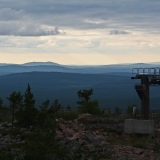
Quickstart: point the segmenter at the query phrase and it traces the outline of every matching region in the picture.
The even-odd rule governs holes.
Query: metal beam
[[[132,75],[131,79],[139,79],[141,80],[141,84],[135,85],[135,89],[136,89],[138,95],[139,95],[141,102],[141,117],[143,120],[147,120],[149,119],[150,105],[149,86],[152,85],[160,85],[160,68],[133,68],[132,71]],[[143,87],[144,86],[146,87]]]
[[[149,98],[149,80],[147,76],[142,76],[141,79],[141,84],[145,85],[145,89],[143,91],[143,95],[141,101],[141,118],[147,120],[149,119],[149,114],[150,106],[149,108],[150,103]]]

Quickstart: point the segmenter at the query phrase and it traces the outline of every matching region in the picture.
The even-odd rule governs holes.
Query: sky
[[[37,62],[44,62],[49,61],[61,64],[86,65],[102,65],[122,63],[137,63],[160,62],[160,0],[78,0],[16,0],[0,0],[0,63],[15,63],[19,64],[36,61]]]

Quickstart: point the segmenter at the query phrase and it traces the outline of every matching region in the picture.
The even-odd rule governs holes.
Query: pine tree
[[[122,112],[120,108],[118,107],[115,108],[115,113],[116,115],[120,115]]]
[[[22,105],[23,101],[23,97],[20,92],[12,92],[12,93],[9,98],[8,96],[7,98],[10,102],[10,106],[12,110],[12,127],[13,129],[13,125],[15,117],[15,110]]]
[[[59,104],[58,99],[55,99],[53,103],[49,109],[49,114],[50,112],[51,117],[56,117],[57,113],[61,108],[61,104]]]
[[[0,97],[0,109],[3,109],[3,101]]]
[[[37,127],[42,128],[44,122],[49,115],[48,107],[49,105],[49,101],[47,98],[47,100],[43,102],[41,106],[39,107],[40,109],[39,108],[38,113],[36,119],[36,123]]]
[[[80,104],[79,109],[80,112],[83,113],[98,114],[100,114],[100,110],[99,105],[97,100],[90,100],[91,98],[89,97],[93,94],[93,90],[92,88],[88,90],[85,90],[85,89],[81,91],[82,90],[80,90],[77,92],[78,96],[81,101],[77,101],[77,104]]]
[[[44,101],[40,107],[41,110],[45,110],[48,109],[49,104],[49,100],[47,99],[48,100]]]
[[[84,101],[87,102],[90,100],[90,97],[93,93],[93,89],[92,88],[88,90],[83,89],[85,90],[82,91],[80,90],[77,92],[78,96],[81,100],[82,101],[77,101],[77,104],[82,104]]]
[[[35,107],[35,101],[33,93],[31,92],[31,88],[29,84],[28,84],[27,88],[25,92],[24,99],[24,113],[25,123],[25,127],[28,127],[34,124],[35,119],[37,114],[37,109]]]

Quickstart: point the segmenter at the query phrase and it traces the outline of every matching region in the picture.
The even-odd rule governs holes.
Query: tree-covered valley
[[[111,110],[115,107],[125,108],[129,104],[135,104],[140,106],[139,98],[134,88],[134,84],[141,83],[137,80],[131,80],[131,76],[126,76],[102,74],[86,74],[70,73],[48,72],[26,72],[22,73],[11,74],[0,76],[0,97],[4,100],[4,104],[8,105],[7,97],[9,96],[11,92],[15,91],[19,91],[24,93],[26,86],[29,83],[32,87],[32,89],[36,99],[36,106],[38,107],[41,103],[47,99],[51,101],[57,98],[65,109],[68,105],[73,108],[77,108],[77,103],[76,105],[77,97],[76,92],[81,89],[86,89],[93,88],[94,92],[93,98],[98,100],[100,106],[104,108],[110,108]],[[151,108],[155,109],[159,107],[159,87],[154,87],[154,85],[151,89],[150,98],[151,96]]]

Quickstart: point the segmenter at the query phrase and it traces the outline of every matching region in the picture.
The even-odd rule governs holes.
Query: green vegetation
[[[122,112],[120,108],[118,107],[116,107],[115,110],[115,115],[117,115],[117,116],[121,114],[122,114]]]
[[[22,106],[23,97],[20,92],[12,92],[12,93],[9,98],[8,96],[7,98],[10,102],[10,107],[12,111],[12,127],[13,129],[13,125],[15,118],[15,111],[18,107]]]
[[[155,142],[154,147],[154,149],[153,149],[156,153],[160,153],[160,142]]]
[[[90,99],[90,97],[93,93],[93,89],[92,88],[88,90],[83,89],[85,90],[81,91],[80,89],[77,93],[80,100],[81,98],[81,101],[77,101],[77,103],[81,105],[83,102],[88,102]]]
[[[10,107],[6,108],[3,104],[2,98],[0,99],[1,109],[4,113],[0,117],[0,122],[5,121],[12,122],[12,129],[0,130],[3,137],[9,135],[13,137],[19,136],[21,140],[24,140],[24,143],[16,143],[10,144],[5,148],[2,147],[0,150],[0,159],[9,160],[15,159],[16,154],[21,155],[17,151],[14,156],[9,153],[14,149],[18,149],[22,154],[23,152],[23,158],[17,157],[16,159],[33,160],[42,160],[63,159],[65,156],[67,160],[78,159],[91,159],[95,160],[100,159],[111,158],[111,153],[108,146],[107,152],[101,154],[91,153],[88,148],[84,146],[80,146],[76,149],[75,149],[70,156],[71,151],[65,145],[59,143],[55,140],[57,123],[55,119],[62,118],[65,120],[72,120],[77,119],[80,113],[88,113],[101,116],[103,118],[109,118],[104,122],[106,126],[99,126],[100,132],[107,132],[106,140],[112,145],[129,145],[137,148],[148,149],[149,144],[154,146],[154,151],[158,153],[160,152],[160,144],[153,139],[147,136],[135,135],[125,136],[123,138],[123,132],[114,127],[118,121],[110,120],[119,117],[121,118],[120,123],[123,123],[124,117],[123,117],[121,108],[117,107],[116,106],[114,114],[109,113],[105,114],[100,108],[97,100],[92,100],[90,95],[93,95],[93,89],[85,90],[79,90],[77,94],[80,100],[76,102],[80,105],[78,110],[72,110],[69,105],[65,111],[57,98],[51,104],[48,98],[39,106],[39,110],[35,108],[35,99],[31,88],[29,83],[23,96],[20,92],[13,91],[7,99],[10,103]],[[128,115],[132,115],[133,105],[129,105],[126,111]],[[12,118],[7,118],[7,112]]]
[[[25,145],[24,149],[25,151],[25,155],[24,159],[27,160],[31,159],[35,160],[39,159],[42,160],[46,160],[53,159],[54,152],[53,151],[55,147],[55,120],[50,117],[45,117],[45,119],[43,119],[43,122],[39,127],[39,123],[36,124],[35,128],[36,128],[33,133],[28,136],[25,140]]]
[[[55,118],[58,118],[56,119],[61,118],[62,118],[67,121],[77,119],[79,115],[79,112],[75,110],[68,111],[60,110],[62,111],[58,111],[56,114]]]
[[[117,145],[129,145],[137,148],[148,149],[150,149],[146,147],[148,147],[148,144],[154,144],[154,139],[153,139],[149,136],[140,136],[135,134],[135,135],[124,137],[126,138],[122,138],[116,137],[111,135],[107,137],[107,141],[112,144]]]
[[[140,110],[137,106],[138,105],[132,104],[134,105],[128,105],[126,111],[127,115],[132,116],[133,114],[133,107],[136,107],[136,115],[140,115],[141,111]]]
[[[92,88],[88,90],[84,90],[82,91],[80,90],[77,92],[78,96],[81,100],[82,101],[78,101],[76,102],[80,105],[79,108],[80,113],[85,113],[96,114],[100,114],[100,112],[101,112],[99,107],[98,102],[97,100],[90,100],[90,96],[93,94],[93,90]]]
[[[37,109],[35,107],[35,101],[33,93],[31,92],[31,88],[29,84],[28,84],[27,88],[25,92],[24,99],[24,107],[22,111],[24,112],[24,123],[25,127],[28,127],[34,125],[35,120],[37,113]]]
[[[3,101],[0,97],[0,109],[4,108],[3,107]]]

